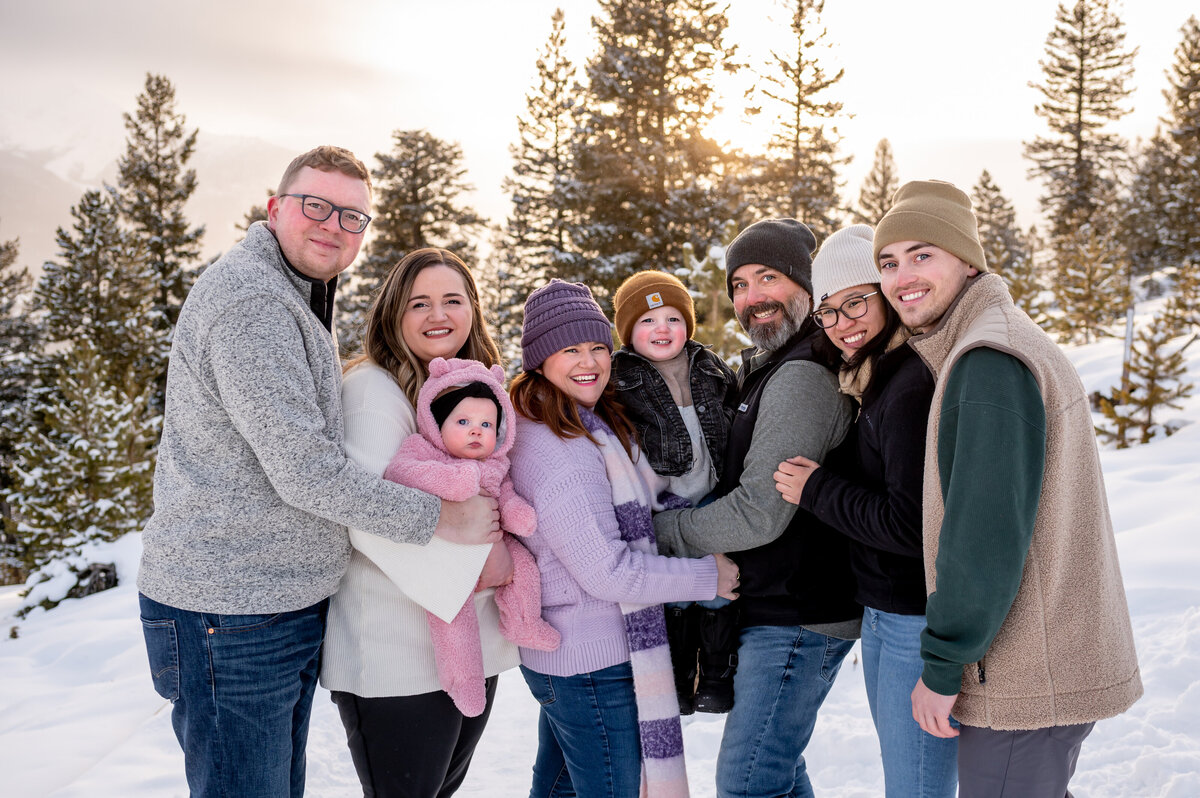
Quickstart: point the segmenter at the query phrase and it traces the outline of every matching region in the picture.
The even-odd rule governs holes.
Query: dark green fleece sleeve
[[[960,357],[951,371],[941,406],[937,446],[940,482],[945,508],[936,561],[936,589],[927,600],[927,628],[922,632],[923,682],[933,691],[947,696],[959,692],[964,665],[981,660],[1007,615],[1016,596],[1033,533],[1044,468],[1045,410],[1033,373],[1017,358],[993,349],[977,348]]]

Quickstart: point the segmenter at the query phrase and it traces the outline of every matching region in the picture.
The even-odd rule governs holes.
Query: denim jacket
[[[642,448],[655,472],[663,476],[681,476],[691,469],[694,458],[688,430],[665,381],[651,362],[625,345],[614,353],[612,363],[613,382],[619,397],[637,430]],[[734,373],[715,353],[693,340],[687,340],[684,350],[688,357],[692,399],[717,477],[721,476],[729,426],[732,414],[727,405],[735,393],[736,381]]]

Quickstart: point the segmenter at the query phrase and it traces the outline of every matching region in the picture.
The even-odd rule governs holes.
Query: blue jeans
[[[522,666],[520,670],[534,697],[540,704],[538,746],[530,798],[638,798],[642,763],[631,665],[627,662],[596,671],[567,677],[544,675]]]
[[[861,643],[867,696],[880,744],[887,798],[954,798],[957,791],[957,738],[943,739],[924,732],[912,717],[911,693],[922,673],[923,665],[920,653],[920,634],[925,626],[925,615],[901,615],[865,608]]]
[[[264,615],[226,615],[195,612],[169,607],[139,594],[141,617],[155,690],[173,703],[172,724],[184,754],[187,779],[192,797],[254,796],[258,798],[300,798],[304,792],[306,743],[328,600],[299,611]]]
[[[809,798],[814,795],[806,770],[803,753],[814,727],[818,711],[831,688],[842,661],[853,646],[853,642],[823,635],[797,626],[759,626],[742,629],[738,652],[739,664],[734,680],[735,704],[727,718],[717,762],[716,777],[718,798],[778,797]]]

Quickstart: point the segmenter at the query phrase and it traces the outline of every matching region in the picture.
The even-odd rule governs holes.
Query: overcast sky
[[[443,3],[371,0],[343,3],[290,0],[286,2],[140,2],[136,0],[0,0],[0,145],[33,146],[21,136],[43,138],[47,146],[84,131],[99,142],[123,140],[120,112],[131,110],[147,71],[168,75],[189,125],[206,132],[262,138],[300,152],[318,143],[337,143],[355,150],[364,160],[389,147],[390,131],[418,127],[463,145],[480,209],[497,219],[506,211],[499,189],[537,54],[549,33],[551,12],[559,4],[566,10],[569,43],[579,63],[593,51],[588,23],[597,6],[589,0],[452,0]],[[839,121],[844,153],[856,156],[845,193],[853,198],[879,138],[892,139],[902,179],[940,177],[970,185],[988,167],[1021,208],[1037,187],[1021,186],[1024,165],[1010,142],[1031,138],[1044,128],[1032,111],[1038,95],[1026,83],[1041,78],[1038,65],[1057,4],[1052,0],[1010,0],[1006,3],[966,3],[961,0],[829,0],[824,18],[832,46],[827,63],[847,70],[837,94],[849,116]],[[1135,112],[1118,127],[1126,135],[1147,135],[1163,110],[1164,73],[1194,0],[1145,0],[1124,5],[1129,47],[1137,46]],[[740,59],[759,64],[786,33],[786,15],[772,0],[733,0],[730,39],[740,44]],[[714,130],[743,144],[759,132],[736,121],[737,87],[728,87],[732,115]],[[997,141],[1010,141],[1009,156],[995,156]]]

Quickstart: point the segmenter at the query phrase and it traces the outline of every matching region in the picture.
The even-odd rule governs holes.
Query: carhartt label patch
[[[646,295],[645,298],[649,309],[653,309],[665,305],[660,292],[655,292]]]

